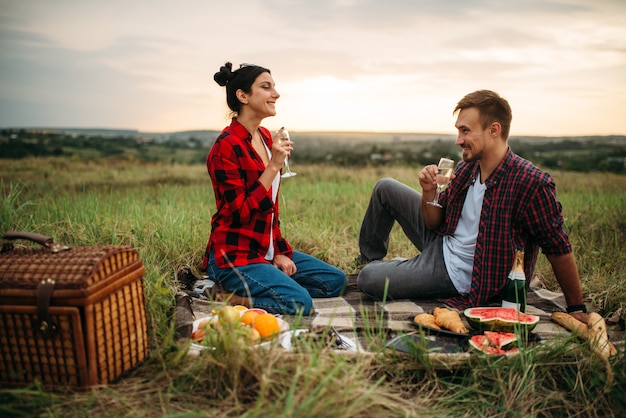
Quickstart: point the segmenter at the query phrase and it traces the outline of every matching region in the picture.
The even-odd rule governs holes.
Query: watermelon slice
[[[479,334],[472,336],[469,340],[470,346],[484,353],[492,355],[509,355],[518,353],[518,348],[513,346],[517,344],[517,337],[515,334],[507,332],[501,332],[485,331],[484,334]]]
[[[492,307],[479,307],[475,308],[469,308],[464,311],[464,314],[472,328],[481,332],[486,330],[490,331],[511,332],[518,331],[527,334],[536,326],[540,319],[538,316],[523,313],[518,311],[514,308]]]

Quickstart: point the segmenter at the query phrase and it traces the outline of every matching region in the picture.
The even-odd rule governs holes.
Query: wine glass
[[[454,161],[450,159],[446,158],[441,158],[438,164],[438,173],[436,177],[437,186],[436,193],[433,201],[426,203],[440,208],[443,207],[438,203],[438,199],[440,194],[445,188],[450,181],[450,177],[453,171],[454,167]]]
[[[285,158],[284,162],[286,170],[281,176],[282,178],[286,178],[295,176],[298,174],[296,173],[291,171],[289,166],[288,159],[289,158]],[[285,129],[284,128],[279,137],[279,142],[282,142],[286,140],[290,140],[289,134],[287,130]]]

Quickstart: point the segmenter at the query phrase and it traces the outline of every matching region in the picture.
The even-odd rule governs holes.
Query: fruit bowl
[[[278,344],[285,348],[291,348],[291,334],[289,324],[279,317],[275,317],[278,323],[279,330],[270,340],[259,342],[254,346],[265,347],[272,346]],[[197,319],[193,322],[192,329],[192,336],[197,332],[201,324],[206,322],[210,329],[206,332],[213,332],[212,326],[218,326],[219,322],[219,318],[218,315],[209,315],[209,316]],[[198,350],[215,349],[215,347],[211,347],[199,341],[194,341],[191,346]],[[247,325],[240,325],[241,329]]]

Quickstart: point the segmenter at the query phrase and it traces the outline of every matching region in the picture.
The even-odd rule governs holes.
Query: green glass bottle
[[[525,312],[526,304],[526,279],[524,271],[524,249],[521,248],[516,250],[514,263],[507,279],[503,294],[502,307],[511,307],[516,309],[521,312]]]

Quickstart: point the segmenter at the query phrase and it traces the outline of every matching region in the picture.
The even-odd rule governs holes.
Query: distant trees
[[[67,157],[86,159],[102,158],[109,159],[137,159],[143,161],[190,164],[202,164],[213,142],[199,131],[187,137],[179,133],[168,137],[163,134],[157,139],[133,134],[107,135],[97,132],[92,134],[20,129],[2,129],[0,133],[0,159],[18,159],[28,157]],[[395,137],[390,141],[382,133],[380,137],[371,135],[364,139],[354,134],[308,134],[300,133],[295,152],[292,157],[294,163],[330,164],[344,166],[388,165],[392,164],[420,166],[435,163],[440,157],[445,156],[458,160],[459,149],[450,138],[439,138],[433,135],[431,139],[403,140]],[[609,171],[617,173],[626,173],[626,137],[620,136],[576,138],[551,138],[525,137],[511,138],[509,142],[514,152],[543,168],[573,171]]]
[[[560,169],[568,171],[580,171],[584,172],[597,171],[609,171],[617,173],[626,173],[626,143],[623,137],[591,137],[585,140],[579,141],[568,139],[560,141],[544,141],[540,142],[534,141],[514,140],[510,141],[511,146],[515,152],[539,166]]]

